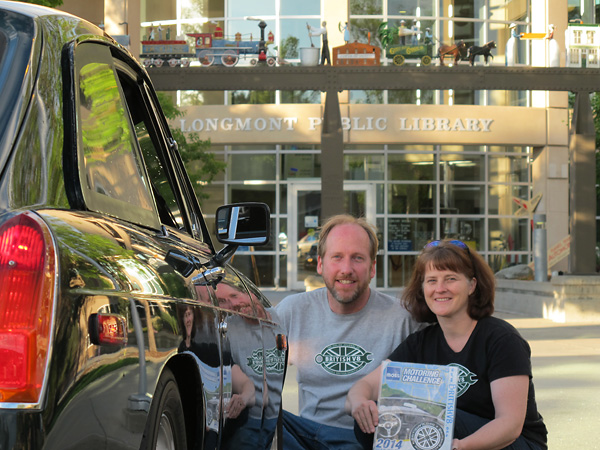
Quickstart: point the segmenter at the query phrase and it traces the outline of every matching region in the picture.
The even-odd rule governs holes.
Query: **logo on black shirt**
[[[459,364],[452,363],[448,366],[453,366],[458,368],[458,378],[457,397],[459,397],[463,394],[468,390],[470,386],[474,385],[477,381],[477,375],[465,367]]]

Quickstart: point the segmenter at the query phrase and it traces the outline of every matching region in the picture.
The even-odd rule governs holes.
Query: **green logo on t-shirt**
[[[336,343],[325,347],[320,354],[315,355],[315,362],[328,372],[335,375],[350,375],[362,369],[367,364],[372,361],[372,353],[368,352],[361,347],[354,344],[346,343]]]
[[[274,348],[272,349],[267,349],[265,353],[264,361],[267,373],[272,374],[283,374],[285,363],[285,356],[283,351]],[[247,365],[257,374],[262,375],[263,369],[263,349],[258,349],[251,353],[251,357],[247,357]]]
[[[452,363],[448,366],[453,366],[458,368],[458,382],[457,397],[459,397],[465,393],[469,388],[469,387],[477,382],[477,375],[465,367],[459,364]]]

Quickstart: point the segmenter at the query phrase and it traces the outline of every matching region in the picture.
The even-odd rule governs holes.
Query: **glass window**
[[[230,17],[238,17],[251,16],[258,17],[268,15],[275,15],[276,11],[275,6],[275,0],[255,0],[251,1],[243,0],[228,0],[227,5],[227,15]]]
[[[480,181],[484,179],[485,173],[485,160],[483,155],[453,154],[444,153],[440,155],[440,179],[443,181]]]
[[[383,180],[385,172],[384,169],[384,155],[361,155],[352,154],[348,155],[344,155],[344,180]]]
[[[399,287],[406,286],[410,279],[418,255],[388,255],[388,283],[389,287]],[[384,267],[381,263],[378,257],[378,267]]]
[[[382,14],[382,0],[350,0],[350,14],[355,15],[371,15]]]
[[[292,91],[280,91],[281,100],[279,101],[282,103],[296,103],[294,104],[302,103],[317,104],[321,103],[321,93],[318,91],[306,91],[294,90]]]
[[[529,186],[499,185],[489,185],[488,206],[488,214],[493,215],[513,215],[518,209],[517,205],[513,202],[513,197],[524,199],[528,199]]]
[[[450,211],[454,214],[484,214],[484,200],[485,202],[484,187],[481,185],[466,185],[444,184],[440,186],[440,204],[441,212]]]
[[[147,190],[141,163],[136,156],[134,140],[136,136],[129,127],[127,110],[122,102],[115,75],[110,64],[91,62],[81,67],[79,74],[79,114],[81,130],[81,141],[85,164],[85,180],[88,189],[96,193],[131,204],[137,205],[146,210],[152,210],[151,196]]]
[[[290,154],[286,153],[281,155],[281,178],[284,180],[300,178],[321,178],[321,154],[305,153]]]
[[[271,91],[240,90],[238,91],[229,91],[229,104],[233,105],[238,104],[274,104],[276,101],[276,91]]]
[[[349,103],[354,104],[383,104],[384,102],[383,90],[350,90],[349,93]]]
[[[485,15],[485,0],[454,0],[454,16],[457,17],[472,18],[489,19]]]
[[[313,44],[317,47],[321,48],[321,40],[320,36],[309,37],[307,26],[307,21],[311,26],[320,27],[320,21],[313,19],[280,19],[281,31],[280,56],[283,58],[292,59],[299,58],[299,48],[311,47],[311,39]],[[328,25],[328,33],[333,33],[333,25]]]
[[[489,219],[489,251],[528,251],[529,218],[514,219],[512,218],[504,218],[500,219]]]
[[[215,214],[217,208],[225,203],[224,188],[223,184],[217,183],[213,183],[202,187],[201,191],[201,196],[196,192],[197,198],[204,214]],[[196,190],[196,186],[193,187]]]
[[[242,180],[275,180],[276,169],[275,164],[276,154],[235,154],[229,154],[229,180],[235,181]]]
[[[402,154],[397,154],[389,153],[387,166],[388,170],[388,180],[393,181],[426,180],[435,180],[435,175],[434,154],[414,154],[410,153]]]
[[[388,8],[388,15],[392,16],[395,15],[422,16],[435,16],[435,3],[431,0],[387,0]]]
[[[435,214],[436,191],[434,184],[412,184],[390,184],[388,187],[388,213],[395,214]]]
[[[300,2],[296,0],[280,0],[280,14],[285,15],[320,15],[320,0],[304,0]]]
[[[350,19],[350,34],[351,42],[369,43],[381,47],[381,43],[376,31],[381,23],[383,19]],[[381,57],[384,58],[383,51]]]
[[[148,112],[145,107],[146,103],[136,85],[135,98],[128,109],[122,94],[109,47],[92,44],[81,44],[75,53],[76,101],[78,136],[71,136],[77,143],[82,192],[87,208],[105,213],[136,223],[158,227],[154,199],[150,190],[153,180],[147,178],[142,159],[137,146],[137,137],[129,117],[136,125],[140,124],[140,144],[147,148],[153,148],[160,145],[155,132],[147,134],[152,127],[148,122]],[[161,219],[166,220],[169,215],[168,207],[161,208]],[[175,201],[172,196],[165,198],[166,202]],[[166,224],[174,225],[174,220],[170,218]]]
[[[506,183],[513,182],[527,182],[529,170],[527,155],[519,156],[502,156],[490,155],[489,160],[489,181],[494,182]]]
[[[441,238],[459,239],[466,243],[471,248],[480,251],[484,240],[484,219],[447,217],[449,218],[440,218]]]
[[[235,254],[235,268],[245,275],[257,286],[275,286],[275,264],[277,260],[272,255],[250,254],[244,254],[240,252]]]
[[[266,203],[271,211],[276,211],[275,206],[275,185],[271,184],[260,184],[256,185],[248,184],[230,184],[228,188],[229,193],[228,198],[230,203],[251,202],[261,202]]]
[[[388,235],[387,250],[390,252],[403,252],[420,251],[430,240],[434,239],[436,234],[435,229],[435,219],[409,218],[388,218]]]

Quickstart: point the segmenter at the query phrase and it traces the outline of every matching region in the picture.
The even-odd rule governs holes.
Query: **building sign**
[[[345,142],[356,144],[395,143],[430,143],[529,145],[540,146],[546,145],[547,127],[546,111],[541,108],[487,107],[458,105],[453,106],[419,105],[341,105],[341,122]],[[260,105],[200,106],[187,108],[184,118],[173,124],[186,133],[193,132],[199,134],[202,139],[210,139],[213,143],[228,144],[256,142],[265,143],[321,143],[322,105],[314,104],[281,105]]]

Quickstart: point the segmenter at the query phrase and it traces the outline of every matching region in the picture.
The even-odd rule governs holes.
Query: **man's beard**
[[[344,296],[335,289],[335,280],[333,286],[327,286],[328,290],[336,301],[341,304],[350,304],[357,300],[367,289],[368,285],[358,284],[353,292],[349,294],[344,295]]]

